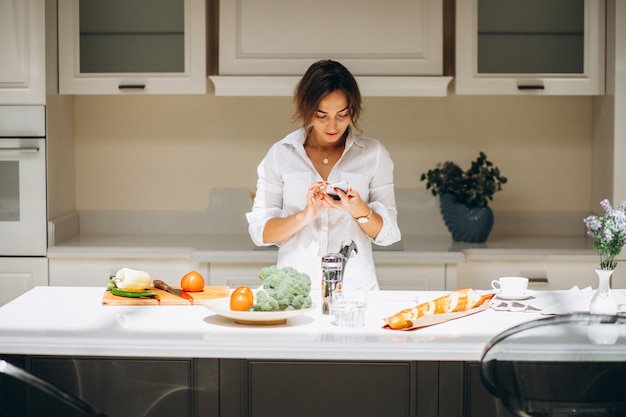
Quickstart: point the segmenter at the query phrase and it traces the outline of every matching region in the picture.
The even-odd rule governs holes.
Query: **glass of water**
[[[365,313],[367,305],[367,290],[344,290],[333,293],[332,308],[332,314],[334,314],[335,320],[334,324],[338,327],[360,327],[365,325]]]

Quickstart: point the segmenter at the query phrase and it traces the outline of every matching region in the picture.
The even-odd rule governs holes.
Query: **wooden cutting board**
[[[159,300],[148,298],[132,298],[113,295],[110,291],[105,291],[102,300],[103,305],[129,306],[134,305],[190,305],[188,300],[150,286],[148,290],[153,291],[159,295]],[[188,293],[194,298],[194,305],[203,305],[204,302],[211,299],[229,297],[230,295],[230,290],[228,286],[205,286],[203,291],[199,292],[192,292]],[[172,287],[178,289],[181,287]]]

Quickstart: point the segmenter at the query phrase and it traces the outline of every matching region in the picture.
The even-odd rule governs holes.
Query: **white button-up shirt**
[[[348,260],[343,276],[345,288],[378,289],[378,285],[372,251],[372,241],[378,245],[387,246],[399,241],[401,236],[397,221],[393,175],[394,165],[388,152],[380,141],[350,133],[347,138],[343,154],[330,173],[327,180],[332,183],[347,181],[349,186],[357,190],[365,203],[383,218],[383,226],[375,240],[366,235],[348,211],[326,209],[319,217],[289,238],[279,243],[277,267],[290,266],[310,276],[313,289],[320,289],[322,279],[321,258],[328,253],[338,253],[344,240],[354,240],[359,251]],[[307,132],[302,128],[293,132],[272,146],[258,167],[257,189],[252,211],[246,214],[249,225],[249,232],[253,242],[258,246],[268,246],[272,244],[263,242],[263,230],[269,218],[286,217],[304,209],[307,191],[312,184],[322,179],[307,155],[304,146]]]

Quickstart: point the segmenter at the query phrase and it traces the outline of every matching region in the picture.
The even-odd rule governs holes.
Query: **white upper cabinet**
[[[206,94],[206,5],[204,0],[59,0],[58,6],[59,32],[59,89],[61,94]]]
[[[45,9],[43,0],[0,0],[0,104],[20,105],[25,104],[45,104]]]
[[[440,82],[444,89],[451,78],[441,77],[443,70],[443,0],[402,0],[389,3],[378,0],[319,0],[313,3],[302,0],[219,0],[219,76],[211,78],[216,87],[216,94],[249,95],[291,95],[296,82],[314,61],[327,58],[340,61],[357,77],[365,95],[386,95],[390,90],[396,95],[412,95],[412,89],[429,86],[429,82]]]
[[[455,81],[457,94],[512,95],[526,94],[547,95],[604,95],[605,25],[605,0],[464,0],[456,2],[456,72]]]

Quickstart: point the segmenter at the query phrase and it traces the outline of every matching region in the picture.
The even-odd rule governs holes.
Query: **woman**
[[[324,59],[311,65],[297,85],[294,97],[295,107],[294,119],[302,121],[303,126],[272,146],[258,168],[257,190],[252,211],[247,214],[250,236],[257,246],[279,245],[277,267],[290,266],[311,276],[313,290],[321,287],[321,256],[338,252],[343,241],[351,239],[356,243],[358,252],[351,257],[344,272],[344,288],[378,289],[371,242],[385,246],[400,240],[395,201],[393,175],[393,163],[388,152],[379,141],[355,134],[362,111],[360,91],[352,74],[339,62]],[[326,185],[344,181],[348,183],[347,191],[335,190],[340,200],[335,200],[327,194]]]

